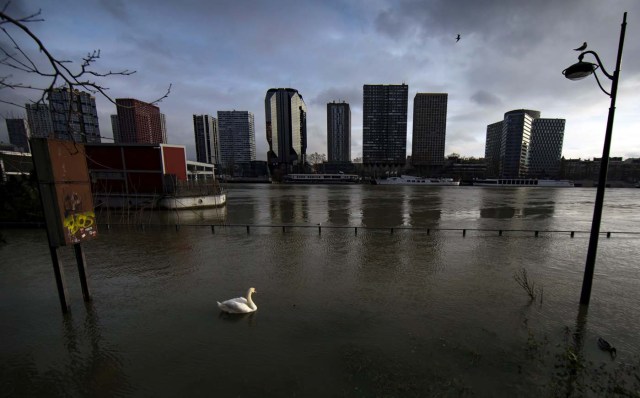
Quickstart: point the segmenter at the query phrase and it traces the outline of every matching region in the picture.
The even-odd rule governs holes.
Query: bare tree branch
[[[48,83],[40,87],[30,84],[17,83],[9,81],[10,76],[1,77],[0,88],[26,89],[33,90],[41,90],[42,94],[38,102],[44,102],[46,95],[61,85],[68,88],[72,94],[74,89],[82,88],[94,94],[99,94],[118,107],[114,98],[107,94],[108,87],[102,85],[97,81],[86,77],[103,78],[113,76],[129,76],[137,72],[128,70],[102,72],[91,69],[100,57],[100,50],[94,50],[83,57],[78,70],[74,72],[71,68],[73,63],[69,60],[62,60],[55,57],[38,37],[27,27],[28,23],[45,21],[40,16],[41,10],[25,17],[15,18],[7,13],[10,2],[7,2],[0,12],[0,28],[13,46],[11,50],[0,47],[0,64],[17,71],[50,79]],[[29,39],[34,42],[39,52],[45,58],[45,64],[52,70],[48,71],[42,70],[8,30],[9,25],[15,28]],[[168,96],[171,90],[171,83],[163,96],[150,103],[155,105]],[[11,103],[8,101],[1,101],[5,103]]]

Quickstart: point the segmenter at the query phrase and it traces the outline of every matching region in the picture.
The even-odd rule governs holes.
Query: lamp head
[[[598,66],[592,63],[582,61],[580,56],[580,61],[574,64],[567,68],[562,72],[564,76],[568,79],[573,80],[579,80],[584,78],[592,74],[596,70]]]

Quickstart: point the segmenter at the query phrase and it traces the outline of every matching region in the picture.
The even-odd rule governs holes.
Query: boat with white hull
[[[290,174],[283,177],[283,182],[289,184],[354,184],[359,182],[361,178],[357,175],[351,174],[336,173],[338,174]]]
[[[574,182],[567,180],[557,180],[535,179],[530,179],[519,178],[515,179],[474,179],[473,184],[474,186],[497,187],[554,187],[558,188],[565,187],[574,187]]]
[[[193,209],[217,207],[222,206],[226,204],[226,193],[223,192],[218,194],[190,196],[165,196],[159,199],[157,203],[157,208],[169,210],[180,209]]]
[[[227,200],[226,192],[197,195],[180,196],[172,195],[121,195],[115,194],[109,195],[99,194],[95,196],[94,203],[96,208],[102,207],[109,208],[141,208],[163,210],[194,209],[220,207],[225,205]]]
[[[375,179],[373,182],[377,185],[408,185],[431,186],[459,186],[461,181],[456,181],[452,178],[431,178],[419,177],[404,175],[399,176],[395,176],[382,179]]]

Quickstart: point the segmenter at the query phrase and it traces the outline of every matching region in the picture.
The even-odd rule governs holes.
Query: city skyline
[[[421,3],[405,1],[291,3],[278,12],[268,3],[259,1],[250,4],[192,1],[179,8],[173,2],[155,1],[153,19],[145,14],[150,4],[97,1],[62,1],[54,3],[36,0],[28,3],[12,2],[7,11],[15,15],[27,15],[41,8],[44,21],[28,25],[53,53],[78,63],[92,49],[101,49],[101,57],[95,65],[97,70],[136,70],[135,75],[113,77],[102,80],[112,98],[134,97],[147,102],[162,96],[171,83],[171,95],[158,104],[166,116],[169,143],[186,146],[190,158],[196,158],[192,129],[192,114],[212,114],[214,109],[245,109],[255,114],[256,158],[265,161],[268,146],[265,137],[264,92],[271,87],[294,87],[304,94],[307,106],[308,144],[307,153],[326,152],[326,103],[333,101],[349,102],[352,113],[351,158],[362,157],[362,84],[409,84],[411,99],[419,92],[449,92],[446,153],[456,152],[466,156],[483,157],[486,126],[501,117],[506,109],[544,109],[546,117],[566,119],[563,157],[600,158],[609,100],[598,88],[592,78],[577,83],[566,80],[560,72],[578,59],[574,49],[587,40],[590,50],[596,50],[609,70],[613,69],[622,13],[629,12],[611,156],[640,157],[640,123],[638,113],[640,71],[638,35],[640,27],[633,17],[640,14],[639,2],[622,0],[608,5],[594,0],[535,3],[491,1],[478,4],[469,1],[443,2],[437,0]],[[103,142],[110,142],[110,115],[116,113],[115,106],[97,94],[96,99]],[[1,98],[24,105],[32,98],[25,93],[4,91]],[[24,110],[3,104],[0,113],[4,118],[24,118]],[[288,31],[272,32],[274,22],[305,34],[291,36]],[[411,155],[413,127],[409,117],[407,129],[407,155]],[[5,123],[0,123],[0,140],[8,141]],[[413,115],[413,104],[410,100],[408,113]]]

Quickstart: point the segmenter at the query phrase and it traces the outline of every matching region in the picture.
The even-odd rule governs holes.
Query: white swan
[[[217,302],[219,308],[223,311],[229,313],[235,314],[248,313],[253,312],[257,310],[257,306],[252,300],[252,294],[257,292],[255,288],[251,287],[247,293],[247,298],[241,297],[230,299],[225,301],[221,303]]]

